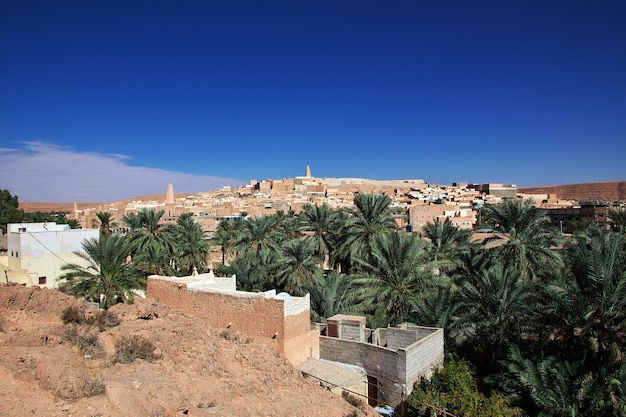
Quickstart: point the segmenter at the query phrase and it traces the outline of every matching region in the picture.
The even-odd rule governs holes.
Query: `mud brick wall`
[[[285,311],[285,301],[281,299],[267,298],[264,293],[227,292],[188,289],[186,283],[149,277],[146,295],[166,305],[201,318],[211,327],[217,329],[230,329],[241,333],[257,342],[271,347],[275,352],[285,355],[293,364],[297,364],[310,357],[319,358],[319,345],[317,341],[317,332],[310,330],[310,310],[302,302]]]

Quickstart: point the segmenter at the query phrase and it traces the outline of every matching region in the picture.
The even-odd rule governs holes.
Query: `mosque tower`
[[[167,192],[165,201],[165,205],[174,205],[175,203],[174,195],[173,186],[172,184],[168,184]]]
[[[311,170],[309,165],[307,165],[306,168],[305,177],[310,178],[311,176]]]

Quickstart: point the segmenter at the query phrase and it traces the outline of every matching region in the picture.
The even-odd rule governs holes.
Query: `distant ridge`
[[[597,182],[550,186],[525,187],[516,189],[518,193],[529,194],[556,194],[558,199],[563,200],[572,200],[581,202],[588,201],[601,201],[605,202],[626,201],[626,181],[614,181],[612,182]]]
[[[19,209],[23,209],[25,212],[30,213],[39,211],[42,212],[70,212],[74,210],[74,202],[62,202],[58,203],[44,202],[27,202],[19,201]],[[109,205],[116,203],[121,203],[126,204],[135,201],[165,201],[166,195],[165,193],[163,194],[155,194],[139,196],[112,202],[77,202],[77,207],[79,210]],[[196,194],[198,193],[176,193],[174,198],[180,198]]]

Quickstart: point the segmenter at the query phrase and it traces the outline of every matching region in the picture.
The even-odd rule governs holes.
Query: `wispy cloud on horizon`
[[[91,152],[79,152],[67,147],[40,141],[22,142],[18,148],[0,148],[0,165],[2,169],[0,189],[7,189],[21,201],[72,202],[107,202],[149,194],[164,194],[169,183],[173,184],[176,192],[184,192],[195,193],[220,188],[226,185],[243,185],[241,180],[211,176],[196,175],[147,167],[129,166],[130,156],[115,154],[102,154]]]

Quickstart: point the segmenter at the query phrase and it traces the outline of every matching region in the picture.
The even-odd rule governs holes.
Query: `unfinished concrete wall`
[[[402,348],[406,348],[414,343],[418,340],[417,333],[415,330],[411,330],[395,328],[382,328],[377,330],[379,330],[383,336],[381,339],[386,341],[386,347],[395,350]]]
[[[398,352],[383,347],[361,342],[340,339],[332,337],[320,336],[319,340],[320,348],[320,358],[332,361],[345,363],[359,366],[365,369],[370,382],[374,381],[378,387],[377,400],[381,403],[398,403],[406,389],[402,381],[404,370],[400,368],[402,364]]]
[[[384,342],[385,346],[342,339],[334,337],[320,336],[320,358],[328,360],[356,365],[362,367],[366,370],[368,377],[373,377],[377,380],[378,388],[378,401],[385,403],[394,403],[400,400],[403,394],[410,394],[414,383],[422,376],[430,377],[433,368],[443,363],[444,346],[443,329],[417,326],[405,326],[405,328],[383,328],[375,330],[372,339],[376,342]]]
[[[364,368],[371,375],[385,379],[398,380],[404,376],[404,369],[399,369],[398,352],[394,351],[390,349],[361,342],[340,339],[332,337],[320,336],[320,358],[332,361],[345,363],[359,366]]]
[[[404,357],[405,377],[407,385],[412,388],[415,382],[423,376],[429,378],[432,374],[433,368],[442,366],[444,358],[444,329],[436,328],[418,327],[416,326],[409,329],[415,329],[419,334],[427,334],[408,347],[399,350],[400,355]]]

